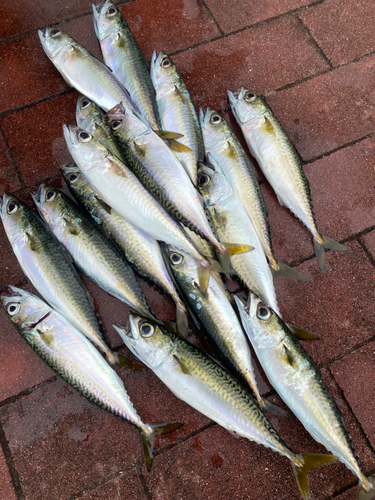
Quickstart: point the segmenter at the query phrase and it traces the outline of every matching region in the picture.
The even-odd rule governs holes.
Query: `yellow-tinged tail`
[[[375,499],[375,478],[373,477],[367,477],[367,482],[363,482],[363,483],[359,485],[358,492],[358,500],[370,500]]]
[[[293,471],[296,478],[297,483],[301,493],[304,500],[308,500],[309,496],[308,473],[309,469],[331,463],[336,462],[339,458],[333,455],[323,454],[302,454],[297,456],[300,461],[301,465],[292,462]]]
[[[178,429],[185,424],[178,422],[169,422],[167,423],[157,423],[147,424],[147,426],[152,428],[152,432],[149,434],[144,433],[146,432],[141,431],[141,437],[142,445],[146,467],[150,471],[152,465],[154,444],[155,444],[155,437],[157,436],[166,434]]]
[[[342,252],[346,252],[350,251],[348,248],[332,239],[322,235],[319,235],[322,241],[318,241],[315,237],[313,241],[314,245],[314,249],[316,254],[319,269],[322,270],[325,268],[325,249],[333,251]]]

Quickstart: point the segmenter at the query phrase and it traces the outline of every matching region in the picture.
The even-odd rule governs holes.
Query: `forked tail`
[[[141,431],[141,438],[146,467],[150,471],[152,465],[154,445],[155,443],[155,437],[157,436],[166,434],[178,429],[185,424],[178,422],[169,422],[167,423],[155,423],[147,424],[147,427],[152,427],[152,432],[149,434],[147,434],[143,431]]]
[[[373,477],[369,477],[365,479],[367,479],[367,483],[363,483],[359,485],[358,492],[358,500],[372,500],[375,496],[375,478]]]
[[[349,250],[348,248],[332,239],[325,236],[321,235],[322,242],[320,242],[314,238],[313,243],[314,241],[314,247],[318,263],[319,269],[323,270],[325,266],[325,249],[341,252],[348,252]]]
[[[309,496],[308,473],[309,469],[331,463],[336,462],[339,458],[333,455],[323,454],[302,454],[297,457],[302,458],[301,462],[303,462],[301,466],[297,464],[292,462],[293,471],[296,478],[297,483],[301,493],[304,500],[308,500]]]

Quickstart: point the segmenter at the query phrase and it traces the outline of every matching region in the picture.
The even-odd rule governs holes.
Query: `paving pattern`
[[[259,171],[259,178],[268,208],[276,256],[310,277],[306,284],[280,278],[277,284],[278,300],[284,319],[316,333],[320,340],[303,344],[321,368],[324,379],[342,412],[366,474],[375,474],[375,33],[375,3],[371,0],[163,0],[136,0],[118,4],[148,59],[155,49],[171,54],[187,84],[197,108],[209,106],[222,112],[239,134],[225,94],[242,84],[263,95],[285,128],[304,161],[306,175],[310,181],[317,220],[321,232],[349,246],[350,254],[327,253],[327,269],[322,273],[317,266],[310,234],[286,209],[281,207]],[[149,474],[144,465],[138,430],[90,404],[54,374],[24,342],[0,310],[0,499],[171,500],[259,500],[297,500],[299,496],[289,461],[256,444],[233,436],[174,397],[149,370],[138,372],[118,371],[144,422],[178,420],[186,423],[181,429],[158,440],[153,469]],[[53,24],[70,34],[97,56],[101,56],[92,25],[91,0],[17,0],[0,2],[0,194],[9,190],[31,205],[31,193],[45,179],[60,187],[59,166],[70,159],[62,135],[62,124],[74,122],[77,93],[68,87],[44,54],[36,30]],[[355,500],[357,479],[340,463],[310,472],[311,500]],[[126,350],[111,324],[126,322],[128,308],[106,294],[87,279],[83,279],[93,297],[113,349]],[[295,451],[324,452],[324,448],[313,441],[294,417],[270,417],[279,432]],[[0,292],[10,283],[32,291],[20,268],[0,224]],[[155,315],[166,320],[174,320],[174,307],[170,300],[140,280]],[[260,387],[270,401],[281,403],[259,370]],[[192,331],[190,340],[206,347],[206,341]],[[232,282],[231,291],[239,291]]]

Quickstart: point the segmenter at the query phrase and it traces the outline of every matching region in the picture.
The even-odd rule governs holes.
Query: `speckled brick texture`
[[[320,339],[302,344],[320,368],[323,380],[340,409],[365,473],[375,477],[375,40],[374,36],[375,8],[372,0],[203,0],[116,0],[147,58],[160,49],[172,55],[198,109],[209,106],[221,112],[248,151],[230,109],[225,90],[245,86],[265,97],[304,161],[304,170],[310,183],[315,215],[320,232],[348,246],[350,253],[327,252],[325,271],[318,270],[311,234],[289,210],[281,206],[257,165],[258,176],[267,206],[276,258],[293,266],[308,277],[306,284],[281,277],[276,282],[277,298],[284,320],[315,333]],[[237,438],[180,400],[148,369],[136,371],[117,369],[135,407],[145,422],[181,421],[185,426],[170,434],[157,438],[153,470],[146,471],[138,429],[91,404],[53,373],[22,339],[0,309],[0,500],[76,500],[121,500],[298,500],[300,496],[289,460],[249,440]],[[45,56],[38,39],[37,30],[51,24],[69,33],[98,58],[102,58],[93,28],[90,0],[16,0],[0,4],[0,194],[11,191],[33,207],[31,194],[45,179],[64,189],[58,167],[70,159],[62,134],[62,124],[74,122],[77,93],[68,86]],[[356,500],[358,480],[341,462],[310,471],[310,500]],[[132,357],[112,324],[126,325],[129,308],[101,290],[88,278],[82,276],[100,317],[110,348]],[[286,417],[268,415],[273,425],[293,451],[325,453],[324,447],[316,442],[290,412]],[[0,223],[0,293],[11,283],[33,292],[15,257]],[[175,319],[175,304],[143,279],[138,279],[156,317],[169,322]],[[268,383],[256,360],[255,371],[262,395],[283,408],[287,408]],[[197,331],[191,318],[188,340],[216,356],[205,335]],[[239,293],[239,286],[232,278],[227,285],[232,293]]]

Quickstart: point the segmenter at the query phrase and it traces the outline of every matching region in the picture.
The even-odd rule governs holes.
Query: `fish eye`
[[[161,65],[163,68],[167,68],[171,66],[172,64],[171,60],[166,56],[162,59],[161,64]]]
[[[221,116],[219,114],[215,113],[211,116],[210,121],[210,123],[215,124],[217,124],[221,122],[222,120]]]
[[[244,99],[249,102],[253,101],[256,97],[256,94],[252,93],[254,92],[248,91],[247,91],[244,96]]]
[[[140,328],[140,332],[142,336],[143,337],[148,338],[152,336],[154,332],[154,326],[149,323],[143,323]]]
[[[106,12],[106,15],[110,17],[116,14],[117,13],[117,9],[116,8],[112,6],[113,7],[109,7]]]
[[[80,142],[85,143],[85,142],[89,142],[92,138],[91,134],[85,131],[80,131],[82,132],[79,132],[78,136],[80,140]]]
[[[20,308],[20,304],[18,303],[12,303],[8,305],[7,310],[8,314],[11,316],[13,316],[19,312]]]
[[[207,174],[204,172],[202,172],[198,174],[198,183],[200,187],[204,187],[208,185],[211,181],[211,177]]]
[[[271,316],[271,312],[270,308],[265,305],[264,303],[260,302],[258,305],[257,311],[257,315],[258,319],[263,320],[268,320]]]
[[[176,253],[172,253],[169,258],[172,264],[180,264],[182,263],[184,258],[183,257],[181,254]]]
[[[78,179],[78,174],[75,173],[71,173],[69,176],[69,180],[72,184],[73,183]]]
[[[47,191],[46,194],[45,198],[47,202],[51,202],[56,196],[57,192],[54,190],[51,189]]]
[[[52,38],[59,36],[61,33],[61,31],[57,29],[52,29],[50,32],[51,37],[54,37]]]
[[[117,121],[112,122],[111,127],[113,130],[117,130],[121,127],[122,123],[122,121],[120,120],[115,120]]]
[[[10,201],[7,208],[7,213],[10,215],[12,215],[16,213],[19,207],[17,203],[13,201]]]
[[[87,99],[84,99],[81,103],[81,109],[85,109],[90,106],[91,103],[92,102]]]

